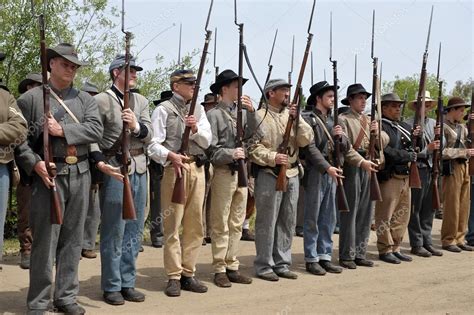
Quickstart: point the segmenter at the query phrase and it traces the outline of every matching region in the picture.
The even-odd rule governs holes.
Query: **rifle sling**
[[[361,128],[355,142],[354,143],[353,147],[355,151],[359,150],[362,141],[366,135],[365,129],[367,125],[366,117],[364,116],[362,116],[363,121],[363,125],[361,121]]]
[[[80,123],[76,116],[73,113],[64,102],[62,99],[60,99],[58,95],[51,89],[50,88],[50,92],[51,94],[71,117],[74,121],[75,122],[79,124]]]

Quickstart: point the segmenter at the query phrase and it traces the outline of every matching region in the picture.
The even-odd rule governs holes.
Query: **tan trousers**
[[[442,246],[455,245],[460,245],[465,243],[465,237],[469,213],[470,189],[470,181],[467,164],[463,164],[453,161],[453,175],[443,177],[443,192],[444,200],[443,217],[441,233]]]
[[[202,225],[202,210],[205,188],[205,176],[203,167],[197,167],[195,163],[191,163],[189,171],[183,171],[185,183],[185,205],[176,204],[171,202],[172,195],[175,181],[175,174],[174,169],[171,165],[165,168],[161,184],[161,205],[163,221],[164,247],[164,266],[169,279],[180,279],[181,275],[189,277],[193,276],[195,271],[195,266],[200,249],[202,245],[203,234]],[[182,229],[181,242],[179,232],[182,225]]]
[[[401,244],[409,222],[410,214],[411,190],[409,186],[409,181],[408,177],[404,178],[398,176],[392,178],[387,181],[380,184],[380,187],[383,201],[376,201],[375,214],[375,223],[377,238],[377,247],[380,255],[392,252],[399,252]]]
[[[238,187],[238,176],[236,172],[233,176],[227,167],[216,167],[214,170],[214,176],[211,186],[211,208],[210,215],[213,262],[214,273],[226,272],[226,269],[233,270],[238,270],[239,264],[237,257],[238,247],[242,232],[242,226],[245,219],[247,198],[248,191],[246,187]]]

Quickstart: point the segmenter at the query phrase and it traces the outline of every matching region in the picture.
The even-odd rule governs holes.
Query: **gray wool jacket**
[[[87,93],[76,89],[72,87],[62,90],[56,90],[51,85],[51,88],[65,103],[80,123],[76,123],[51,94],[50,99],[50,112],[63,128],[64,133],[64,137],[51,137],[52,157],[65,157],[67,154],[67,149],[68,145],[76,145],[77,156],[87,155],[89,150],[89,144],[99,141],[102,136],[103,130],[103,126],[100,120],[97,104],[93,97]],[[28,123],[28,137],[26,141],[15,150],[16,161],[21,168],[25,170],[28,175],[31,175],[37,162],[42,161],[43,150],[42,139],[43,130],[42,125],[44,118],[43,91],[42,85],[30,90],[22,95],[18,100],[18,105]],[[68,175],[69,169],[65,163],[57,163],[57,175]],[[87,159],[76,164],[80,174],[89,170],[89,163]]]
[[[211,126],[212,134],[212,141],[207,151],[207,153],[211,162],[214,166],[221,166],[229,164],[233,162],[232,154],[236,146],[236,138],[237,132],[236,128],[237,110],[236,106],[233,104],[227,104],[221,101],[217,105],[217,106],[207,112],[207,117]],[[258,124],[256,111],[250,112],[243,110],[242,113],[242,123],[244,130],[243,139],[249,139],[255,132]]]

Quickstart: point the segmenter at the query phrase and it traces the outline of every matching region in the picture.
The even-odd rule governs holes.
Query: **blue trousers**
[[[336,223],[336,205],[335,201],[336,187],[336,182],[327,173],[322,174],[314,168],[309,169],[308,184],[306,187],[304,206],[304,253],[306,262],[317,262],[320,260],[331,261],[332,250],[333,246],[332,237]]]
[[[0,261],[2,260],[3,246],[4,225],[5,223],[6,213],[8,202],[9,182],[9,175],[8,166],[5,164],[0,164]]]
[[[122,214],[123,192],[123,184],[117,180],[105,174],[104,183],[100,190],[101,227],[100,232],[101,276],[101,286],[103,291],[111,292],[115,292],[119,291],[123,288],[135,288],[136,268],[135,264],[141,244],[144,224],[144,211],[147,195],[147,182],[146,173],[142,174],[134,173],[129,176],[136,213],[137,220],[122,220]]]
[[[471,177],[471,196],[470,211],[468,223],[468,231],[465,237],[466,241],[470,244],[472,245],[474,242],[474,186],[472,183],[473,177]]]

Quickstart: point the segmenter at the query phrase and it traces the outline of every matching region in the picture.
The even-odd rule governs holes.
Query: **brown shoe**
[[[224,272],[218,272],[220,273],[215,273],[214,280],[215,285],[222,288],[228,288],[232,285],[226,273]]]
[[[96,258],[97,256],[97,255],[93,250],[83,249],[81,253],[81,256],[85,258],[92,259]]]
[[[466,251],[474,251],[474,247],[468,246],[470,245],[463,244],[459,244],[457,245],[461,250]]]
[[[442,249],[455,253],[459,253],[462,252],[462,249],[455,245],[445,245],[447,246],[442,246]]]
[[[174,279],[170,279],[165,290],[165,294],[170,297],[176,297],[180,296],[181,287],[180,280]]]
[[[181,288],[184,290],[193,292],[198,293],[206,293],[208,290],[208,288],[198,280],[194,277],[188,277],[182,276],[180,280],[181,284]]]
[[[255,241],[255,236],[251,233],[249,229],[243,229],[242,232],[241,240],[246,241]]]
[[[252,279],[249,277],[243,275],[237,270],[231,270],[227,269],[226,272],[227,276],[230,281],[231,282],[243,284],[250,284],[252,283]]]

